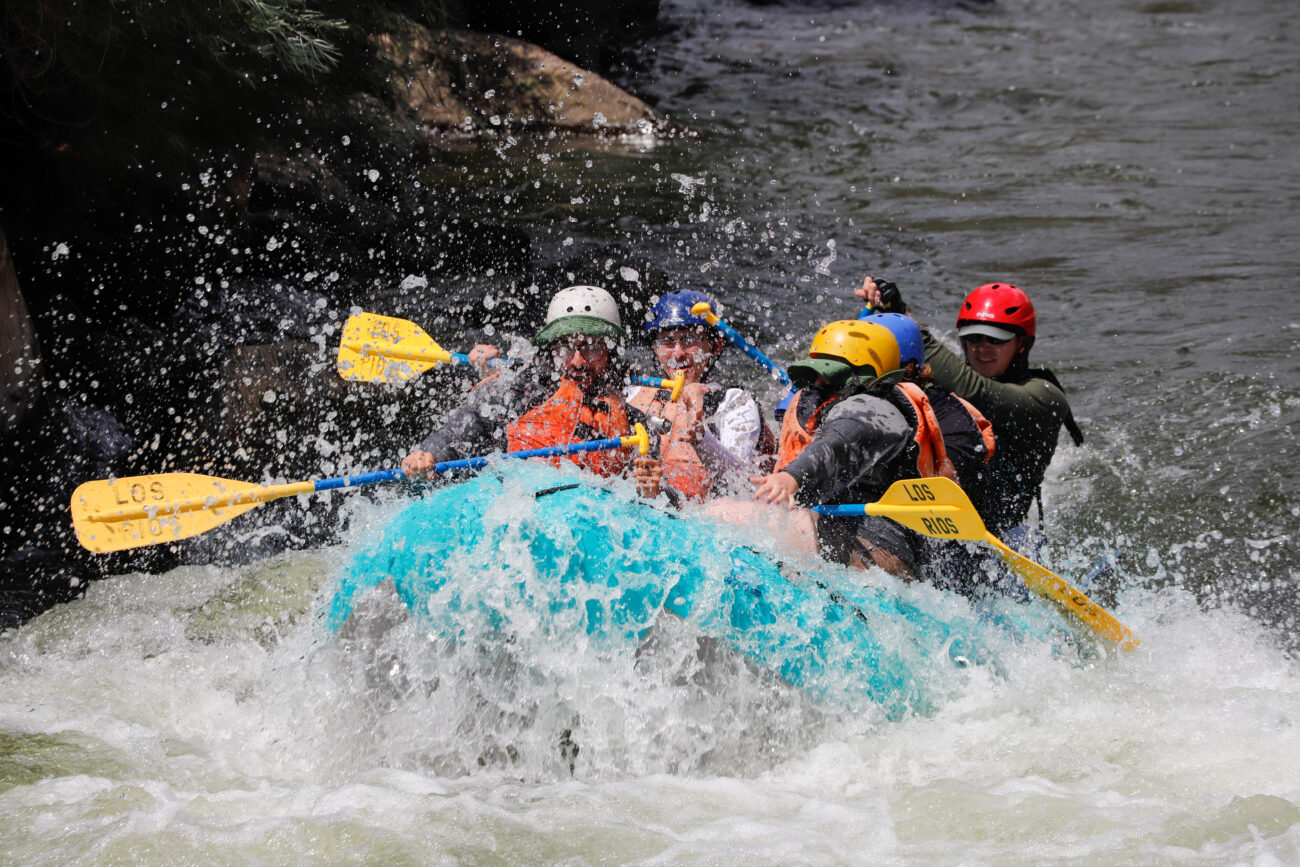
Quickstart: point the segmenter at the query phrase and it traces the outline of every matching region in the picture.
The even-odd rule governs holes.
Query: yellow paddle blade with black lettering
[[[362,313],[349,317],[344,326],[337,361],[338,372],[345,380],[401,384],[438,365],[452,362],[452,354],[441,347],[416,324],[407,320],[373,314]]]
[[[1101,636],[1117,643],[1125,650],[1137,647],[1140,642],[1133,632],[1082,592],[1043,566],[1013,550],[987,530],[976,509],[960,486],[946,477],[901,480],[892,485],[880,500],[862,507],[864,513],[887,517],[916,532],[930,537],[979,541],[991,545],[1033,592],[1053,603]]]
[[[893,484],[878,502],[864,505],[864,513],[887,517],[923,535],[940,538],[984,541],[989,534],[976,510],[960,487],[946,477],[902,480]]]
[[[315,489],[311,482],[270,487],[191,473],[169,473],[86,482],[79,486],[72,495],[71,510],[75,532],[80,543],[90,551],[104,553],[185,539],[208,531],[269,500],[298,493],[310,493]]]

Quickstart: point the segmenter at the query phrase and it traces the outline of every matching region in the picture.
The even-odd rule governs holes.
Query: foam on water
[[[1027,863],[1066,859],[1288,863],[1300,856],[1300,675],[1258,624],[1231,610],[1204,611],[1183,590],[1129,591],[1117,611],[1144,639],[1137,652],[1079,660],[1043,642],[984,632],[998,663],[935,673],[943,699],[900,719],[814,700],[682,618],[661,618],[648,644],[602,648],[577,636],[518,633],[508,642],[459,654],[390,595],[376,594],[361,607],[362,623],[332,634],[318,618],[352,559],[406,504],[356,501],[353,523],[357,547],[304,553],[241,569],[184,568],[159,576],[125,576],[93,585],[84,599],[49,612],[0,644],[0,847],[16,862],[119,859],[150,863],[268,860],[741,861],[776,864],[919,860]],[[873,575],[872,579],[947,617],[972,616],[965,600]]]

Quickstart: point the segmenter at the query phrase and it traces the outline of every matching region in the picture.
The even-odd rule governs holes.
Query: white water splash
[[[135,863],[173,863],[217,850],[236,860],[273,859],[286,850],[336,861],[371,859],[705,861],[835,864],[872,860],[947,861],[954,855],[987,863],[1038,863],[1087,857],[1113,863],[1176,860],[1293,862],[1300,845],[1300,675],[1250,618],[1228,611],[1204,612],[1181,591],[1129,594],[1117,611],[1143,638],[1141,649],[1079,666],[1032,645],[1002,647],[1002,674],[975,669],[964,687],[932,715],[892,722],[827,714],[723,656],[703,666],[684,623],[672,624],[649,656],[601,662],[578,647],[515,646],[470,681],[447,682],[440,645],[397,609],[370,608],[365,631],[340,638],[322,631],[311,616],[346,558],[345,549],[293,554],[241,570],[188,567],[157,576],[125,576],[93,584],[84,599],[55,609],[6,638],[0,648],[0,714],[5,822],[0,844],[19,863],[130,853]],[[357,538],[373,536],[397,506],[357,503],[350,513]],[[512,682],[508,658],[522,653],[564,675],[552,682]],[[442,729],[449,705],[479,702],[483,711],[461,735]],[[583,709],[576,756],[562,736],[575,700]],[[510,694],[531,724],[499,709]],[[524,741],[545,744],[555,747],[531,758]],[[587,682],[587,695],[566,691]]]

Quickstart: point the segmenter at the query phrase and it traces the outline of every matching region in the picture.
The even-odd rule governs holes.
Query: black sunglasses
[[[983,342],[987,342],[995,346],[1003,345],[1009,342],[1013,338],[999,339],[985,334],[964,335],[960,339],[965,343],[973,345],[977,345]]]

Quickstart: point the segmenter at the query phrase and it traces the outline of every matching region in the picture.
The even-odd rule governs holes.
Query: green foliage
[[[423,0],[402,2],[313,0],[6,0],[0,24],[0,171],[0,217],[34,219],[54,200],[76,204],[82,211],[110,203],[116,211],[148,210],[164,188],[203,165],[240,160],[267,142],[303,143],[361,103],[392,105],[386,76],[367,39],[404,14],[432,24],[439,8]]]

